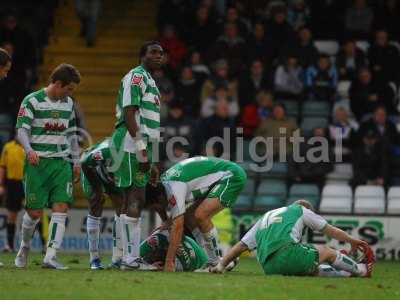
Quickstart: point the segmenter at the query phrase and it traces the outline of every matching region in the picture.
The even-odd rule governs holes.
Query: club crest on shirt
[[[141,82],[143,78],[143,76],[139,74],[134,74],[132,78],[132,85],[139,85]]]
[[[60,117],[60,112],[58,111],[54,111],[54,110],[50,112],[51,117],[55,119],[61,118]]]

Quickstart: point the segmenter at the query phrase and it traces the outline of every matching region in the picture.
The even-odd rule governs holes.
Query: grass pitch
[[[41,300],[46,299],[147,299],[155,300],[160,299],[244,299],[248,300],[257,299],[303,299],[312,300],[316,299],[367,300],[400,299],[400,263],[381,262],[377,264],[372,279],[348,278],[350,279],[265,276],[255,259],[247,258],[242,259],[234,271],[223,275],[188,273],[170,273],[108,270],[100,271],[90,271],[88,267],[87,256],[60,255],[61,261],[72,268],[66,271],[44,270],[40,267],[41,259],[40,255],[31,255],[30,264],[26,270],[17,270],[13,265],[14,254],[0,254],[0,261],[4,262],[6,267],[0,268],[0,300],[17,299]]]

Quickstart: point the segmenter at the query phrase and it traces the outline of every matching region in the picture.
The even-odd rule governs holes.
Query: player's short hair
[[[139,56],[140,61],[146,54],[148,49],[148,47],[155,45],[160,46],[161,48],[161,44],[157,41],[153,41],[155,40],[151,41],[148,41],[144,43],[140,49]]]
[[[61,82],[63,87],[71,83],[72,82],[78,84],[80,83],[81,77],[80,72],[72,65],[64,63],[62,63],[54,69],[50,76],[50,82],[54,84],[57,80]]]
[[[312,204],[308,201],[304,199],[300,199],[300,200],[295,201],[295,205],[296,204],[300,205],[306,208],[312,210],[310,211],[315,211],[315,210]]]
[[[145,188],[145,207],[148,207],[154,204],[155,204],[159,203],[159,200],[161,195],[165,195],[165,189],[162,183],[161,184],[160,182],[155,185],[148,183]]]
[[[0,48],[0,66],[2,67],[6,66],[7,63],[12,61],[10,54],[4,49],[2,48]]]

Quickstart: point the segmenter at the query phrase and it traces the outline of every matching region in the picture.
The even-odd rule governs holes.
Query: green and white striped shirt
[[[140,124],[140,132],[142,136],[150,138],[157,141],[160,139],[160,93],[152,76],[140,65],[125,75],[121,81],[118,93],[116,112],[117,121],[115,127],[126,126],[124,118],[123,109],[129,106],[137,106],[139,110],[139,114],[136,115],[136,121],[139,126]]]
[[[66,157],[69,153],[67,134],[74,134],[76,131],[76,124],[73,100],[69,97],[63,100],[53,101],[47,96],[43,88],[26,96],[21,104],[17,119],[16,128],[25,128],[30,131],[30,143],[33,150],[41,157],[53,158],[58,157]]]

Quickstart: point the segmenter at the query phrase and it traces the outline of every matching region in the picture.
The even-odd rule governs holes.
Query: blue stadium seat
[[[309,117],[321,117],[328,118],[331,114],[331,110],[330,105],[328,102],[318,101],[307,101],[303,103],[302,114],[302,118]]]
[[[295,201],[300,199],[304,199],[309,201],[313,204],[315,208],[318,208],[318,206],[320,199],[320,192],[318,186],[313,184],[294,184],[290,187],[289,192],[289,197],[287,201],[287,205],[291,204]]]
[[[255,208],[261,210],[265,210],[272,209],[284,206],[285,201],[287,194],[287,189],[286,184],[284,180],[264,180],[260,182],[258,187],[254,204]]]
[[[308,117],[304,118],[301,124],[301,131],[302,129],[304,135],[309,136],[312,134],[313,129],[318,128],[320,127],[325,128],[328,126],[328,120],[327,118],[313,117]]]
[[[239,195],[238,199],[233,208],[235,209],[246,210],[252,209],[255,191],[255,180],[250,178],[251,179],[248,179],[244,188],[241,194],[242,195]]]
[[[278,100],[278,103],[281,103],[285,105],[287,115],[290,117],[297,119],[299,115],[299,105],[297,101],[293,100]]]

